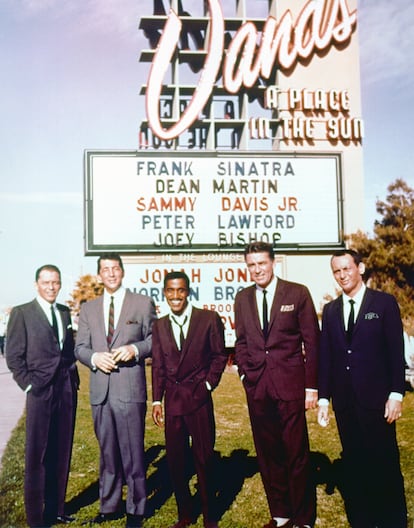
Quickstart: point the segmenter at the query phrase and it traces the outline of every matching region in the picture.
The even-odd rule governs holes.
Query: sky
[[[138,28],[140,16],[152,14],[153,0],[17,0],[0,0],[0,57],[1,71],[0,94],[0,263],[0,309],[30,300],[34,295],[34,270],[42,264],[52,262],[61,267],[63,284],[60,299],[67,300],[79,275],[95,273],[96,257],[85,257],[83,238],[83,153],[85,149],[136,149],[138,125],[144,116],[144,98],[139,95],[140,86],[146,82],[149,65],[138,62],[140,49],[149,47]],[[371,231],[376,216],[375,201],[386,197],[387,185],[401,177],[413,186],[413,135],[412,131],[414,75],[414,3],[410,0],[364,0],[359,2],[358,12],[361,72],[362,113],[365,126],[365,137],[363,142],[366,216],[364,231]]]

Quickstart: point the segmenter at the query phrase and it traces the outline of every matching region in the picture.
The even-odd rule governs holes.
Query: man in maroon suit
[[[215,436],[215,423],[213,410],[212,391],[218,384],[227,361],[224,342],[224,328],[220,318],[216,312],[195,308],[187,301],[190,291],[189,278],[185,273],[176,271],[166,274],[164,281],[164,294],[170,309],[170,314],[154,322],[152,338],[152,366],[153,420],[157,426],[164,426],[164,417],[161,402],[165,395],[165,434],[167,458],[178,508],[178,521],[170,528],[183,528],[193,523],[194,513],[186,468],[188,464],[187,455],[192,452],[196,470],[205,528],[218,528],[214,513],[214,485],[212,477]]]
[[[272,518],[263,528],[313,527],[316,515],[315,493],[312,485],[309,464],[309,445],[305,414],[305,409],[315,408],[317,404],[317,352],[320,333],[315,309],[309,293],[305,286],[280,279],[274,275],[274,253],[271,245],[258,241],[248,245],[245,250],[245,260],[252,279],[255,284],[239,292],[235,300],[235,315],[236,337],[235,355],[241,379],[245,389],[259,467]]]

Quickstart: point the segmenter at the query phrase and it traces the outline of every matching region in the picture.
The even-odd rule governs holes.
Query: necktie
[[[185,337],[184,339],[184,337],[183,328],[186,323],[187,319],[187,317],[186,315],[182,324],[180,324],[173,316],[172,318],[175,324],[180,328],[179,341],[179,347],[181,351],[183,346],[183,345]]]
[[[263,290],[263,300],[262,309],[263,329],[263,333],[265,337],[267,337],[268,331],[268,311],[267,300],[266,296],[267,292],[266,290]]]
[[[55,312],[53,305],[51,305],[51,309],[52,325],[53,331],[58,342],[59,342],[59,334],[57,320]]]
[[[350,301],[349,299],[350,307],[350,311],[348,319],[347,330],[347,337],[349,343],[351,341],[354,325],[354,307],[355,301],[351,299]]]
[[[108,327],[107,340],[108,348],[111,345],[114,331],[114,299],[112,295],[111,298],[109,308]]]

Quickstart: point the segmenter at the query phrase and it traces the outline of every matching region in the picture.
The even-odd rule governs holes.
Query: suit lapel
[[[364,319],[364,314],[368,312],[371,299],[371,294],[368,288],[367,290],[366,288],[357,317],[355,321],[355,327],[354,325],[353,336],[357,333],[359,328],[361,327],[361,323]]]
[[[126,322],[128,318],[128,311],[131,304],[131,300],[130,295],[128,290],[126,290],[121,309],[113,335],[112,339],[112,343],[114,343],[121,330]]]
[[[247,303],[246,310],[250,312],[250,319],[253,323],[255,327],[257,332],[262,333],[262,329],[260,323],[258,308],[256,296],[256,286],[254,285],[249,287],[247,291],[248,293]]]
[[[335,321],[339,322],[338,323],[338,335],[341,335],[342,339],[346,341],[346,331],[344,317],[343,299],[343,295],[342,295],[335,300],[334,309]]]

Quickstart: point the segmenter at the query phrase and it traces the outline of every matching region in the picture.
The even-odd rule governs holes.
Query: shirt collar
[[[354,300],[356,304],[360,305],[361,303],[366,290],[366,286],[365,283],[362,283],[362,285],[358,292],[356,293],[354,297],[351,297],[343,293],[344,303],[346,302],[344,301]]]
[[[42,297],[40,295],[36,297],[36,299],[39,304],[45,312],[50,312],[50,309],[52,305],[56,310],[56,302],[52,303],[52,304],[47,301]]]
[[[274,275],[270,283],[264,288],[260,287],[261,286],[256,285],[256,289],[261,292],[264,290],[266,290],[270,296],[274,296],[277,284],[277,276]]]
[[[170,320],[173,318],[178,322],[181,324],[183,320],[184,322],[185,317],[187,317],[187,321],[190,319],[192,311],[193,308],[191,303],[189,301],[183,313],[179,315],[175,314],[170,310],[168,315],[169,315]]]
[[[113,293],[109,293],[105,288],[104,293],[104,302],[110,303],[110,297],[114,297],[114,300],[119,300],[123,298],[125,294],[126,290],[125,287],[121,286],[120,288]]]

